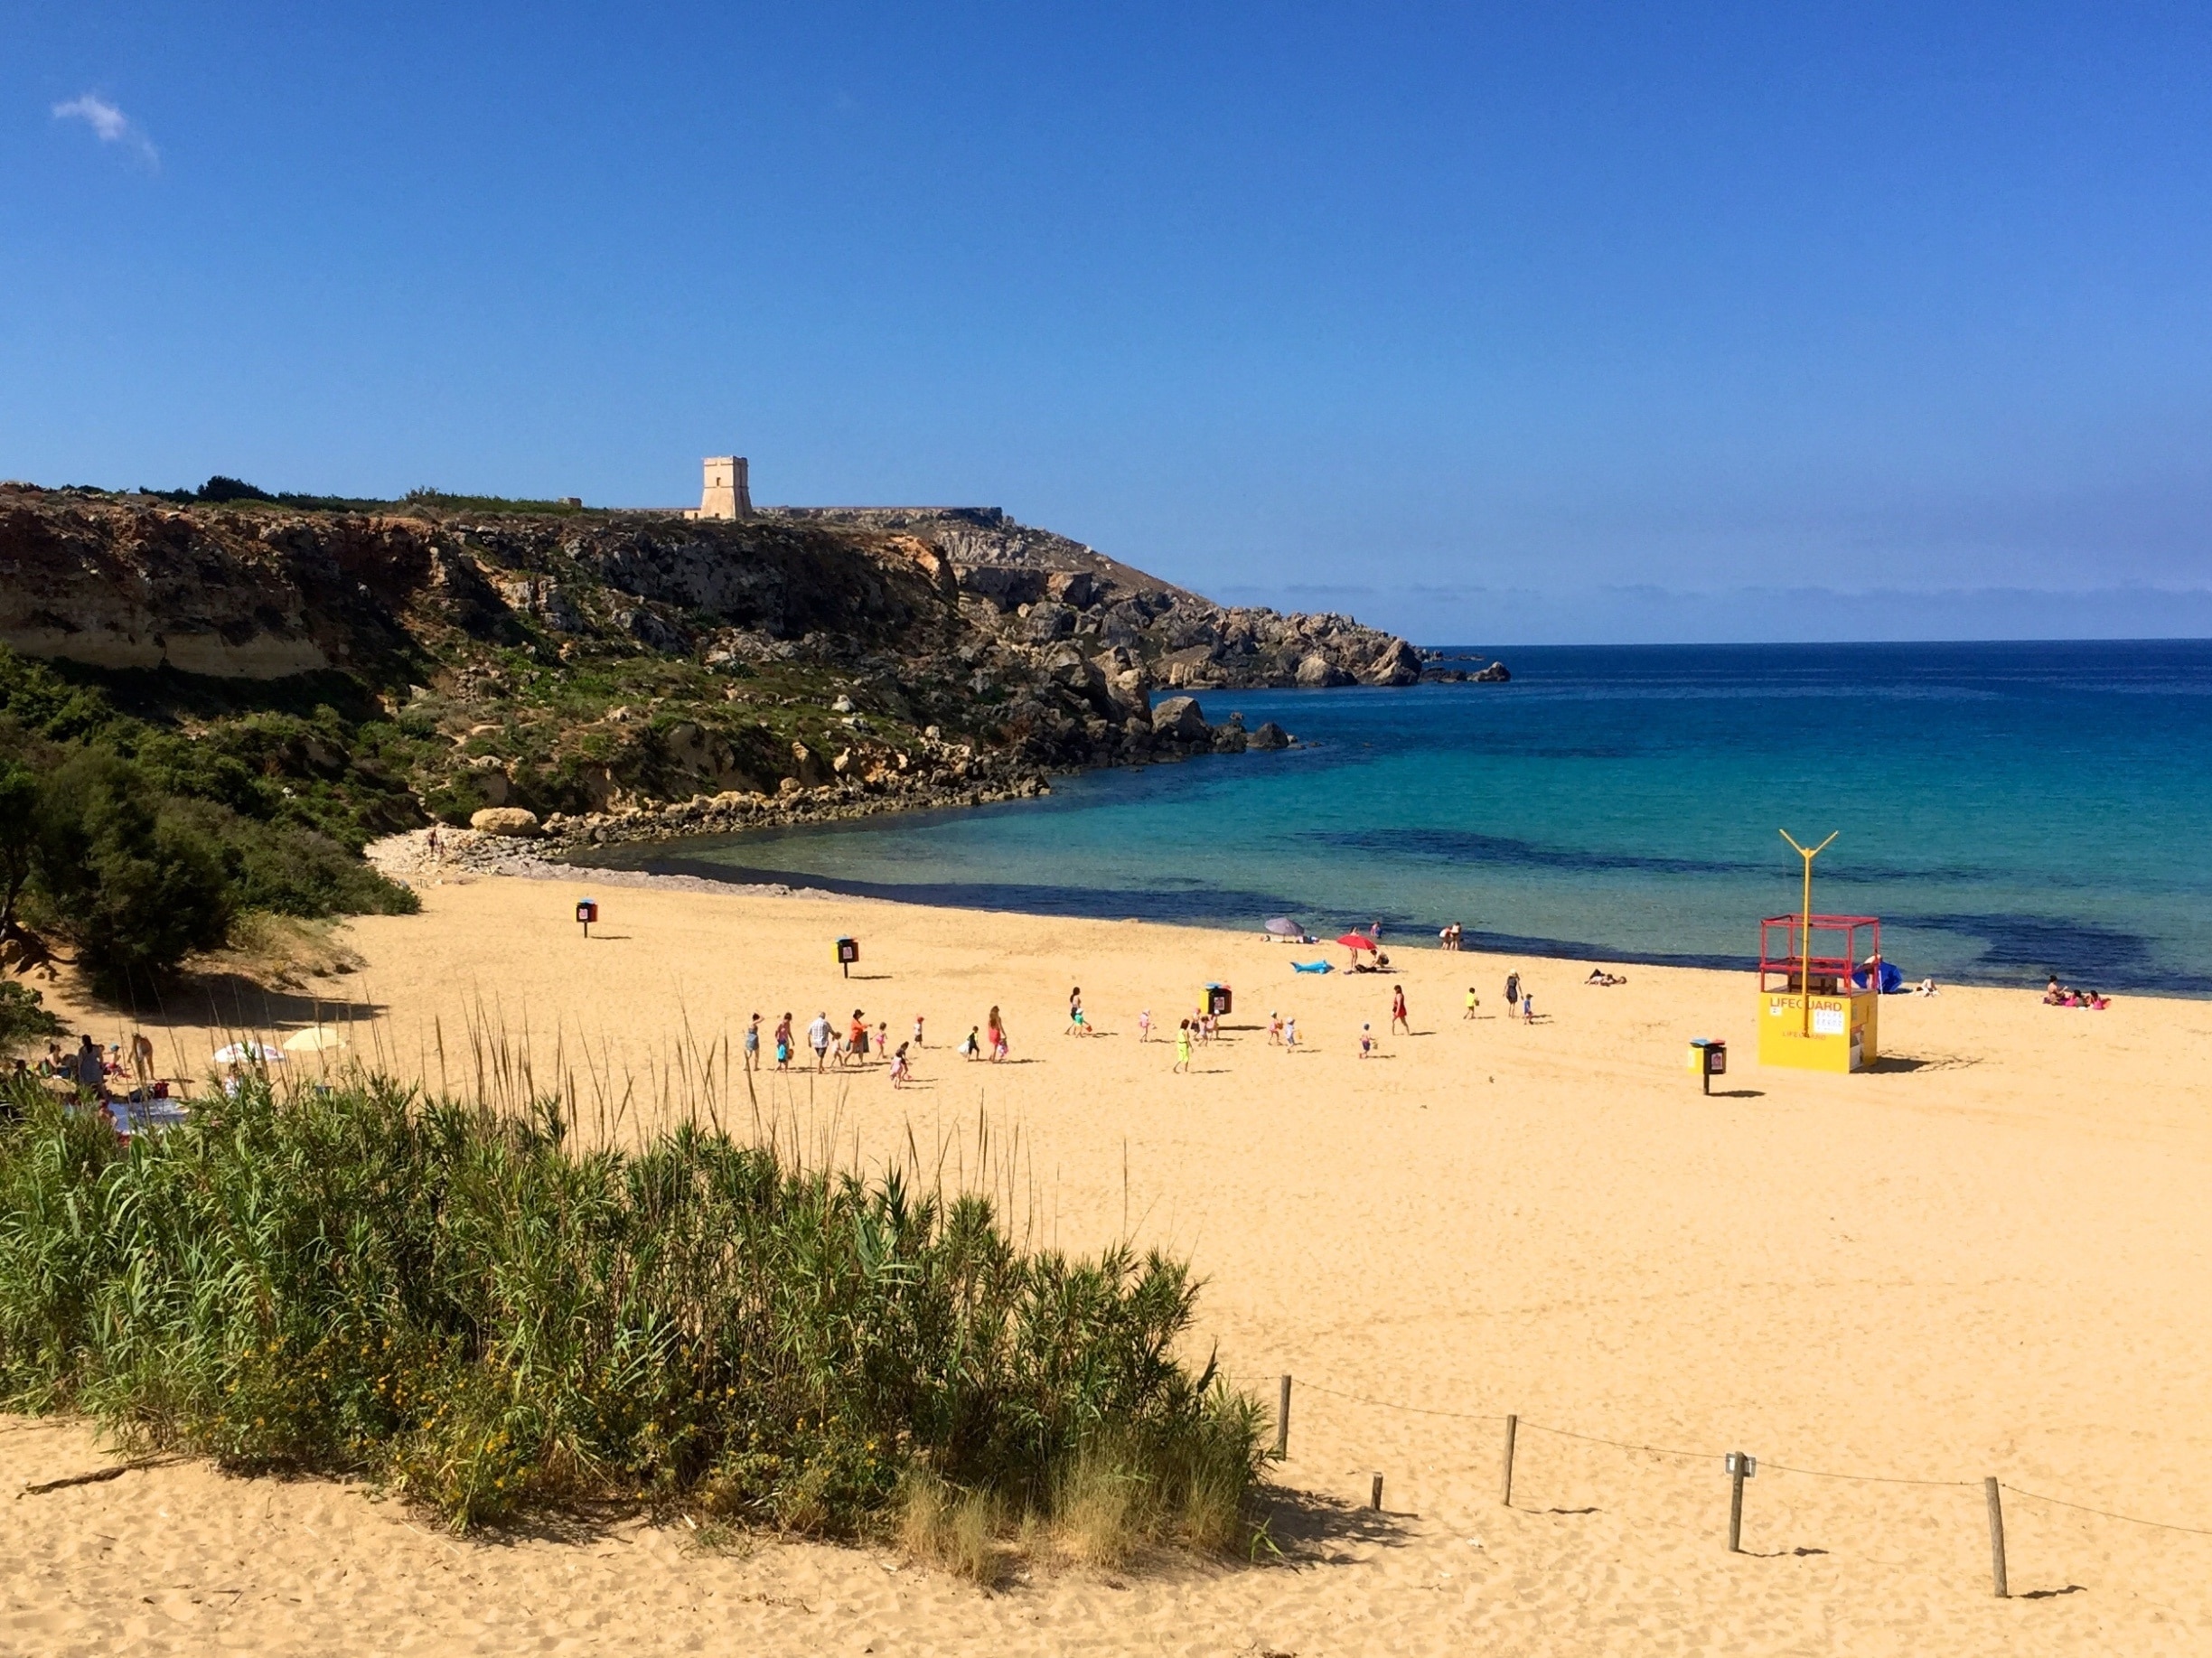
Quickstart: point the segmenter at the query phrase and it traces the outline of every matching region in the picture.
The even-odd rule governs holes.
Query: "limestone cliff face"
[[[432,549],[417,525],[353,518],[317,526],[225,522],[213,514],[52,502],[16,492],[0,491],[0,642],[28,654],[70,659],[104,668],[155,668],[165,663],[188,672],[265,679],[333,667],[404,646],[388,605],[394,594],[426,585],[436,574]]]
[[[735,523],[612,513],[580,520],[504,516],[484,521],[171,507],[123,499],[0,489],[0,643],[104,668],[170,666],[196,673],[264,679],[406,655],[426,619],[447,623],[479,639],[513,641],[523,623],[577,638],[620,636],[660,652],[729,651],[746,635],[896,648],[996,650],[1065,678],[1068,647],[1128,699],[1150,689],[1414,683],[1421,670],[1409,643],[1339,616],[1221,607],[1054,534],[1018,524],[992,510],[789,511]]]
[[[383,713],[360,716],[363,739],[429,813],[458,821],[484,806],[574,815],[658,810],[700,796],[759,797],[834,811],[1028,791],[1049,771],[1244,749],[1242,723],[1153,717],[1156,689],[1412,683],[1421,665],[1409,644],[1341,617],[1223,608],[1061,538],[984,511],[772,512],[736,521],[688,520],[668,514],[304,511],[265,501],[183,506],[145,498],[0,485],[0,645],[104,670],[155,669],[276,684],[245,700],[276,708],[335,700]],[[189,725],[199,692],[156,679],[137,699]],[[291,675],[342,674],[353,689],[288,689]]]
[[[942,619],[951,594],[951,575],[930,549],[885,536],[862,539],[790,528],[616,517],[587,521],[511,518],[477,524],[413,518],[176,508],[0,488],[0,641],[22,651],[110,668],[162,666],[230,677],[270,678],[324,668],[361,668],[416,644],[424,624],[448,623],[475,637],[514,642],[526,618],[566,634],[627,636],[653,650],[688,651],[705,624],[757,630],[776,639],[833,632],[867,644],[899,641],[924,618]]]

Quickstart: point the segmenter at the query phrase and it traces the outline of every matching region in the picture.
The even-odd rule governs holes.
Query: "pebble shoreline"
[[[535,852],[532,841],[514,837],[483,834],[473,829],[439,829],[437,852],[431,852],[429,829],[408,831],[372,841],[363,850],[368,863],[389,878],[417,888],[486,875],[539,880],[560,880],[607,887],[642,887],[741,895],[824,899],[837,895],[820,889],[773,883],[726,883],[698,876],[575,866],[553,861]]]

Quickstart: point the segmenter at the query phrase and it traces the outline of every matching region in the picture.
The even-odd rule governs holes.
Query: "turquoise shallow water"
[[[1251,925],[1287,912],[1325,937],[1376,919],[1401,944],[1458,919],[1474,946],[1595,959],[1738,965],[1756,955],[1757,918],[1796,908],[1798,865],[1776,829],[1809,840],[1842,831],[1817,866],[1816,910],[1881,916],[1885,954],[1910,977],[2033,984],[2055,970],[2077,985],[2212,997],[2212,641],[2096,643],[1519,649],[1511,685],[1205,695],[1208,717],[1275,718],[1312,745],[1285,754],[1224,757],[1064,779],[1045,801],[624,848],[601,861],[747,879],[776,879],[976,908]]]

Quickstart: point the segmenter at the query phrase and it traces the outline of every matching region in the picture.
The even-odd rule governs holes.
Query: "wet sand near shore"
[[[1289,962],[1345,952],[1191,929],[684,891],[606,889],[588,942],[571,917],[580,883],[489,878],[426,888],[422,916],[361,918],[347,932],[367,967],[222,1021],[277,1029],[350,1019],[349,1052],[437,1079],[473,1086],[471,1025],[547,1082],[568,1072],[588,1114],[629,1078],[625,1134],[708,1096],[699,1057],[716,1053],[717,1110],[753,1110],[718,1069],[751,1013],[928,1023],[914,1087],[894,1091],[883,1068],[758,1079],[760,1110],[789,1137],[876,1165],[918,1148],[956,1178],[1008,1192],[1034,1241],[1090,1251],[1124,1233],[1190,1255],[1206,1279],[1198,1328],[1234,1379],[1272,1401],[1279,1372],[1296,1377],[1289,1457],[1273,1474],[1272,1554],[1254,1567],[1164,1560],[1113,1574],[1044,1566],[989,1594],[872,1549],[760,1540],[741,1556],[698,1553],[683,1529],[625,1521],[455,1541],[398,1505],[328,1481],[237,1480],[182,1462],[20,1498],[0,1539],[0,1647],[30,1652],[1265,1653],[2194,1653],[2212,1648],[2212,1539],[2061,1509],[2044,1496],[2211,1531],[2212,1261],[2212,1004],[2124,998],[2103,1013],[2043,1007],[2032,993],[1967,988],[1882,1004],[1883,1069],[1850,1079],[1760,1069],[1750,975],[1631,967],[1621,987],[1583,988],[1584,965],[1393,947],[1390,976],[1293,976]],[[0,1417],[0,1479],[10,1492],[113,1463],[81,1423]],[[1234,986],[1236,1010],[1181,1077],[1167,1037],[1213,979]],[[2012,1599],[1992,1596],[1982,1476],[2029,1493],[2005,1496]],[[200,1070],[224,1033],[200,1023],[153,1028],[163,1066]],[[965,1063],[952,1048],[996,1002],[1008,1020],[1010,1063]],[[1725,1547],[1728,1449],[1761,1458],[1746,1494],[1743,1554]],[[1733,1068],[1708,1100],[1683,1064],[1691,1036],[1727,1038]],[[1499,992],[1515,967],[1536,993],[1539,1024],[1508,1023]],[[1520,1416],[1513,1507],[1498,1503],[1504,1413]],[[1269,1012],[1297,1016],[1304,1051],[1268,1044]],[[1413,1035],[1386,1034],[1392,985],[1409,995]],[[1063,1035],[1074,984],[1099,1036]],[[849,980],[831,959],[840,933],[862,944]],[[1363,1021],[1382,1039],[1378,1058],[1356,1057]]]

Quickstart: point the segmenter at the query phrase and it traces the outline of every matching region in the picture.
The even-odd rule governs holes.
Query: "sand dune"
[[[1356,1058],[1360,1022],[1385,1028],[1390,979],[1292,977],[1294,950],[1198,930],[660,891],[605,892],[598,936],[580,938],[565,884],[490,879],[430,889],[423,916],[355,923],[366,970],[320,986],[354,1016],[355,1053],[473,1083],[465,1027],[480,1019],[591,1100],[631,1077],[630,1126],[701,1091],[696,1076],[662,1086],[688,1025],[691,1061],[757,1012],[928,1018],[919,1086],[895,1094],[881,1071],[761,1080],[774,1119],[873,1160],[904,1153],[908,1132],[972,1179],[978,1119],[991,1125],[991,1169],[1038,1240],[1089,1249],[1127,1230],[1191,1255],[1207,1279],[1200,1325],[1233,1375],[1271,1398],[1279,1372],[1297,1377],[1289,1456],[1272,1497],[1282,1560],[1249,1568],[1165,1561],[1117,1576],[1045,1569],[991,1596],[876,1550],[762,1541],[742,1558],[697,1552],[683,1531],[627,1521],[539,1535],[457,1541],[364,1491],[318,1482],[234,1481],[183,1463],[17,1500],[0,1545],[0,1646],[17,1651],[990,1653],[2190,1653],[2212,1649],[2212,1537],[2156,1531],[2008,1495],[2012,1600],[1992,1598],[1981,1480],[2212,1531],[2209,1325],[2212,1005],[2126,998],[2101,1015],[2045,1008],[2029,994],[1964,989],[1884,1005],[1886,1070],[1842,1079],[1760,1070],[1748,976],[1637,969],[1616,989],[1584,988],[1570,964],[1399,951],[1415,1030]],[[10,1492],[110,1461],[81,1424],[0,1419],[0,1476]],[[1140,1007],[1168,1029],[1210,978],[1236,987],[1232,1028],[1177,1077],[1167,1043],[1135,1040]],[[951,1050],[993,1001],[1007,1010],[1015,1063],[963,1064]],[[1726,1553],[1724,1450],[1756,1453],[1741,1556]],[[1690,1035],[1730,1038],[1736,1072],[1710,1101],[1682,1068]],[[166,1061],[200,1068],[217,1040],[202,1008],[156,1034]],[[225,1023],[305,1024],[327,1007],[239,996]],[[1497,992],[1514,965],[1536,988],[1542,1024],[1507,1024]],[[1498,1504],[1500,1421],[1522,1417],[1514,1508]],[[1270,1048],[1261,1027],[1270,1007],[1297,1015],[1307,1052]],[[862,939],[863,965],[847,982],[830,958],[837,933]],[[1103,1036],[1061,1035],[1074,983]],[[1363,1510],[1374,1471],[1385,1475],[1384,1513]],[[1471,981],[1486,1017],[1459,1016]]]

